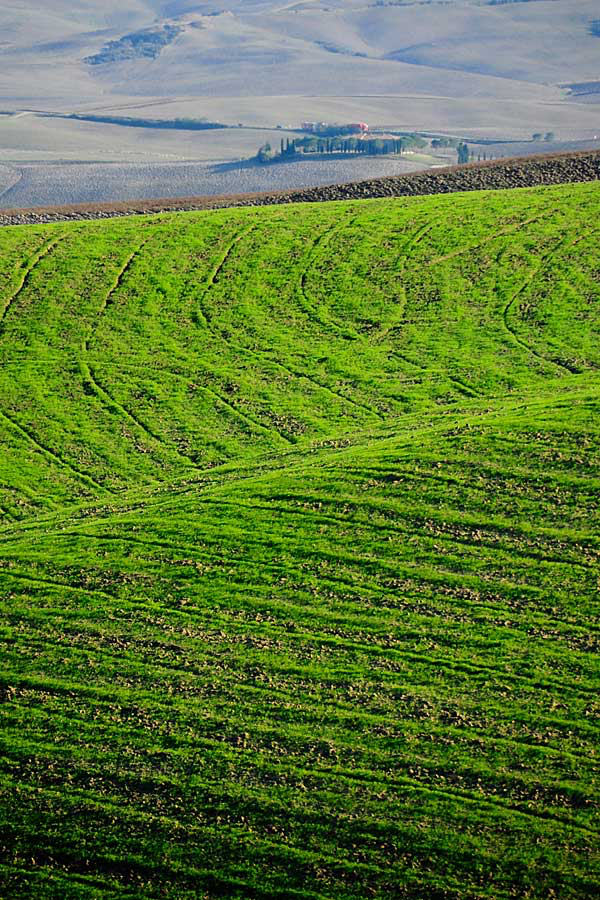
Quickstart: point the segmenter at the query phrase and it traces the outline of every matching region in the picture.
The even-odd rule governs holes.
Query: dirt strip
[[[320,202],[375,198],[426,195],[477,190],[493,190],[600,180],[600,150],[514,158],[436,169],[357,182],[277,192],[102,203],[0,211],[0,225],[38,224],[74,220],[92,220],[163,212],[203,210],[233,207],[262,206],[287,203]]]

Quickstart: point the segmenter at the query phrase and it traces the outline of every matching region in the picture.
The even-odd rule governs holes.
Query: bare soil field
[[[68,205],[31,209],[6,209],[0,215],[0,225],[33,224],[82,219],[97,219],[164,212],[282,204],[425,195],[477,190],[491,190],[592,181],[600,179],[600,151],[583,152],[552,155],[541,155],[456,166],[342,184],[334,184],[291,190],[221,196],[202,196],[114,203],[98,203],[82,205]]]
[[[211,164],[202,161],[151,163],[30,163],[15,168],[15,186],[0,196],[0,208],[18,208],[102,202],[113,202],[198,195],[220,195],[295,189],[400,174],[423,168],[424,164],[408,156],[404,158],[388,157],[379,159],[355,158],[326,158],[260,166],[243,161]]]
[[[12,167],[6,166],[0,164],[0,200],[5,194],[11,190],[14,185],[18,183],[21,177],[20,173]]]

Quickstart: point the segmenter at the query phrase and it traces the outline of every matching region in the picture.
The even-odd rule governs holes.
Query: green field
[[[2,605],[1,897],[64,900],[251,898],[255,900],[403,900],[590,900],[600,877],[598,592],[600,584],[600,184],[438,197],[236,210],[1,230],[0,237],[0,594]]]

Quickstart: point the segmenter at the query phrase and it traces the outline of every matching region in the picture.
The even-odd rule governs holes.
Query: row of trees
[[[259,162],[266,163],[300,157],[307,154],[359,154],[371,156],[396,154],[400,155],[410,149],[420,149],[426,145],[426,141],[416,136],[407,135],[402,137],[371,138],[343,137],[328,138],[317,136],[305,137],[298,139],[281,139],[279,151],[274,151],[269,143],[260,148],[256,157]],[[470,162],[492,160],[494,156],[484,151],[480,151],[476,154],[466,143],[444,138],[431,140],[432,147],[456,147],[458,164],[466,164]],[[553,133],[549,132],[544,136],[544,140],[550,141],[554,139]],[[541,135],[533,135],[534,140],[543,139]]]
[[[133,117],[124,117],[113,115],[101,115],[72,113],[74,114],[56,114],[55,117],[95,123],[108,124],[130,127],[156,129],[187,130],[194,131],[201,130],[224,129],[231,127],[221,123],[211,122],[205,119],[174,118],[169,120],[137,118]]]
[[[458,164],[465,164],[476,161],[482,161],[491,160],[495,158],[492,154],[489,154],[485,151],[480,151],[476,153],[468,147],[466,143],[462,142],[457,145]]]
[[[280,161],[307,154],[359,154],[372,156],[396,154],[400,155],[410,149],[418,149],[427,145],[425,140],[411,136],[361,139],[357,137],[349,137],[339,136],[333,137],[311,136],[292,140],[282,138],[279,151],[274,151],[269,143],[261,147],[256,158],[262,163],[274,161]]]

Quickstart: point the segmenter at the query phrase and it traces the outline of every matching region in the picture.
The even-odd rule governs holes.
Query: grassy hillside
[[[321,898],[418,898],[422,900],[588,899],[598,882],[598,637],[600,438],[599,187],[590,184],[470,195],[220,211],[2,230],[0,324],[0,586],[3,650],[3,726],[0,884],[5,898]]]

